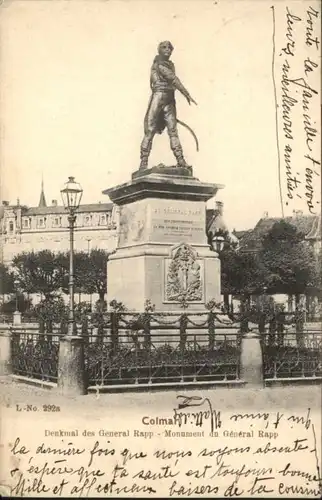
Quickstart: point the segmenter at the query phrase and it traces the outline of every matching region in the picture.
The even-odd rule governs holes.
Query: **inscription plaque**
[[[118,247],[138,245],[147,242],[177,243],[183,241],[190,244],[206,244],[205,216],[205,206],[203,202],[187,202],[180,200],[164,200],[148,199],[138,201],[131,204],[120,207],[119,236]]]
[[[150,239],[154,241],[161,241],[175,243],[183,240],[189,243],[205,243],[205,211],[204,204],[196,204],[180,201],[176,203],[173,201],[159,206],[151,207],[151,232]]]

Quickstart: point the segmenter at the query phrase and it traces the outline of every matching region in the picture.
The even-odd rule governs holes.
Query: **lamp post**
[[[220,277],[221,275],[221,254],[223,250],[225,242],[225,239],[223,235],[217,232],[217,233],[212,234],[211,232],[210,237],[210,246],[213,252],[217,253],[220,262],[219,273]],[[224,304],[224,309],[225,307],[227,314],[229,311],[229,295],[225,294],[223,294]]]
[[[69,227],[70,250],[69,261],[69,307],[68,330],[68,335],[74,335],[74,260],[74,227],[76,219],[75,213],[79,207],[83,192],[80,184],[76,182],[74,177],[69,177],[67,183],[66,181],[65,186],[61,191],[61,195],[64,206],[69,213],[68,217]]]
[[[91,240],[90,238],[86,238],[87,244],[87,253],[89,256],[91,252],[90,248]],[[92,312],[93,307],[92,306],[92,293],[90,293],[90,311]]]
[[[75,323],[74,314],[74,228],[76,217],[76,212],[79,207],[83,191],[80,185],[75,181],[74,177],[69,177],[64,188],[60,191],[65,208],[68,212],[69,231],[70,241],[69,276],[69,309],[68,328],[67,335],[60,338],[59,356],[58,363],[58,387],[63,395],[70,396],[78,395],[86,393],[84,354],[84,340],[82,335],[74,335],[74,327]]]

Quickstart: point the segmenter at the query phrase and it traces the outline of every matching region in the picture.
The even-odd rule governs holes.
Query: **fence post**
[[[183,313],[180,317],[180,350],[183,351],[184,351],[186,344],[187,335],[186,331],[188,323],[188,318],[186,313]]]
[[[66,320],[67,319],[62,319],[60,327],[60,334],[63,335],[67,335],[68,328],[68,324]]]
[[[84,339],[82,336],[66,335],[60,339],[59,347],[58,368],[58,379],[57,384],[58,390],[62,395],[71,397],[86,394],[86,390],[84,352]]]
[[[295,316],[296,333],[296,337],[297,347],[301,349],[302,348],[304,347],[304,312],[302,311],[297,310]]]
[[[244,334],[248,332],[249,312],[249,306],[248,297],[243,296],[241,301],[240,308],[241,315],[240,326],[241,333]]]
[[[143,321],[144,341],[144,347],[148,350],[152,349],[151,348],[151,330],[150,332],[151,322],[150,313],[146,312],[143,316]]]
[[[12,373],[12,349],[11,332],[8,328],[8,330],[0,331],[0,376],[9,375]]]
[[[215,313],[214,315],[213,311],[209,311],[208,316],[208,325],[209,345],[209,350],[213,351],[215,344]]]
[[[45,333],[45,322],[43,318],[41,316],[39,319],[39,333],[41,334]]]
[[[88,323],[88,319],[86,316],[82,318],[81,331],[82,335],[84,339],[84,344],[87,345],[89,344],[89,334]]]
[[[113,355],[117,349],[118,343],[118,332],[119,328],[118,319],[118,313],[114,311],[110,313],[111,315],[111,350]]]
[[[264,386],[263,371],[263,360],[261,340],[260,334],[253,332],[242,333],[241,345],[240,364],[240,378],[247,383],[247,387],[255,387],[259,388]]]
[[[265,312],[260,312],[259,318],[258,321],[258,327],[259,333],[264,334],[265,332],[266,320],[266,316]]]
[[[277,343],[279,348],[283,347],[284,345],[285,322],[285,314],[282,312],[277,315],[276,329],[277,333]]]
[[[274,345],[276,332],[277,329],[276,316],[274,313],[270,318],[269,322],[269,326],[268,331],[269,331],[268,340],[268,346],[271,347]]]

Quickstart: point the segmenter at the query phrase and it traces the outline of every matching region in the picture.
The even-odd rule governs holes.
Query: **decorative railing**
[[[271,333],[273,332],[263,334],[262,339],[264,379],[309,378],[322,377],[322,335],[321,331],[309,332],[302,332],[286,331],[288,332]]]
[[[100,316],[94,324],[87,320],[77,324],[76,333],[84,338],[84,347],[86,378],[90,386],[156,384],[173,384],[193,382],[238,381],[240,376],[241,338],[246,331],[260,332],[264,379],[268,380],[277,379],[312,378],[322,377],[322,329],[308,332],[302,321],[294,322],[294,316],[279,316],[261,324],[226,315],[209,310],[202,312],[184,312],[162,312],[146,311],[142,313],[136,313],[124,311],[113,311]],[[14,373],[39,380],[57,382],[59,341],[60,337],[66,334],[66,328],[62,329],[59,325],[52,325],[52,332],[39,333],[39,326],[11,326],[12,358],[12,368]]]
[[[22,330],[13,328],[11,336],[12,354],[12,370],[14,374],[20,375],[44,381],[57,382],[58,369],[59,334],[45,334]]]
[[[205,313],[130,313],[121,313],[113,312],[106,323],[109,333],[106,335],[92,336],[86,350],[85,360],[90,385],[179,383],[190,382],[220,380],[239,380],[240,337],[236,328],[229,332],[233,327],[230,320],[226,325],[224,320],[211,312]],[[221,321],[220,327],[217,321]]]

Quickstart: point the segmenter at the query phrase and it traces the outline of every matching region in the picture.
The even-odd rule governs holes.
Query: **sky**
[[[183,97],[177,93],[178,117],[192,127],[199,139],[200,151],[196,151],[193,139],[185,129],[178,128],[187,161],[193,166],[194,175],[202,181],[224,184],[215,199],[224,202],[225,221],[230,228],[241,229],[253,227],[266,211],[271,216],[281,216],[274,93],[272,74],[272,2],[265,1],[137,0],[128,1],[98,0],[4,0],[0,8],[1,48],[0,58],[1,166],[0,199],[32,206],[38,205],[42,176],[47,202],[60,197],[60,190],[70,174],[83,186],[83,203],[110,201],[102,191],[119,183],[127,182],[139,165],[139,151],[143,133],[143,121],[150,95],[149,80],[150,67],[160,40],[170,39],[175,48],[172,57],[178,76],[199,105],[190,107]],[[174,162],[165,133],[156,137],[150,160],[151,166],[161,162],[170,165]],[[277,35],[281,40],[285,32],[285,3],[276,1]],[[294,203],[290,210],[298,207]]]

